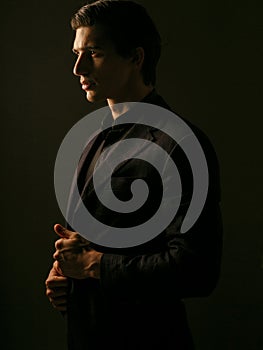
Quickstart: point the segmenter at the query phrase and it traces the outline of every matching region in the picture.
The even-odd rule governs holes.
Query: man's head
[[[100,0],[84,6],[74,15],[71,21],[72,28],[76,31],[76,37],[74,45],[83,44],[83,39],[88,46],[90,46],[89,37],[97,39],[108,47],[110,46],[118,58],[124,62],[131,64],[137,64],[144,86],[154,86],[156,79],[156,67],[160,57],[161,49],[161,38],[152,20],[142,6],[132,1],[114,0]],[[77,71],[75,66],[75,74],[89,78],[89,74],[93,72]],[[72,49],[79,55],[78,47]],[[112,65],[111,70],[118,67]],[[123,67],[120,63],[120,69]],[[114,62],[119,65],[118,61]],[[134,73],[131,69],[130,73]]]

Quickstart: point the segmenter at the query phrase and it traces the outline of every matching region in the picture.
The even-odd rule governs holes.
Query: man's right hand
[[[58,273],[58,272],[53,265],[51,270],[45,283],[46,287],[46,295],[53,306],[56,310],[63,312],[67,311],[67,298],[68,280],[67,278]]]

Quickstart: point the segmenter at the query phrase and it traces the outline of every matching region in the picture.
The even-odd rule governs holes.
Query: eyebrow
[[[85,51],[97,49],[101,50],[102,48],[98,46],[88,46],[82,49],[81,47],[79,50],[74,48],[72,49],[73,53],[76,53],[80,51]]]

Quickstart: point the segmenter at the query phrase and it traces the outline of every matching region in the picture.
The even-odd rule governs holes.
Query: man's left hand
[[[99,279],[100,277],[100,264],[101,258],[103,254],[95,250],[90,247],[90,242],[81,237],[79,233],[68,230],[62,226],[58,224],[54,225],[54,230],[61,238],[55,242],[56,251],[53,256],[55,260],[54,266],[56,270],[64,276],[77,279],[84,279],[89,277]]]

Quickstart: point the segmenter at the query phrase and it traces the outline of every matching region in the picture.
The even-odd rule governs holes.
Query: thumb
[[[54,230],[58,235],[59,236],[62,238],[67,238],[67,239],[71,238],[71,237],[74,232],[67,229],[61,225],[59,224],[55,224],[54,226]]]

